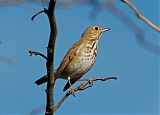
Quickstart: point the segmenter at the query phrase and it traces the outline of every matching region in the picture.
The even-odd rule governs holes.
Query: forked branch
[[[78,91],[81,91],[89,88],[93,86],[93,82],[96,81],[106,81],[112,79],[116,80],[118,78],[116,77],[107,77],[103,78],[96,78],[82,79],[78,81],[87,81],[81,84],[77,87],[73,89],[74,91],[74,93]],[[67,98],[68,97],[71,95],[73,95],[73,93],[71,90],[66,93],[66,94],[59,102],[54,108],[54,113],[56,111]]]

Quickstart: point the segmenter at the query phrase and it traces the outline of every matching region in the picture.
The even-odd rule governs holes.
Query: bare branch
[[[47,9],[44,8],[44,10],[40,11],[31,17],[31,20],[34,21],[35,17],[44,12],[47,12]]]
[[[73,88],[74,92],[70,90],[70,91],[67,92],[65,96],[61,99],[55,107],[54,109],[54,113],[56,111],[67,98],[69,96],[74,94],[72,93],[78,92],[76,91],[81,91],[89,88],[93,86],[93,82],[96,81],[104,81],[112,79],[115,79],[116,81],[117,77],[108,77],[104,78],[96,78],[82,79],[78,81],[87,81],[85,82],[84,83],[79,85],[79,86],[74,89]]]
[[[54,98],[53,96],[55,80],[54,75],[54,61],[53,63],[54,57],[54,50],[55,44],[57,33],[57,29],[55,17],[55,13],[54,12],[55,8],[56,0],[50,0],[49,3],[48,9],[45,13],[47,14],[49,20],[50,26],[50,36],[48,44],[47,53],[47,55],[48,59],[46,63],[47,73],[48,80],[47,83],[46,94],[47,100],[46,109],[46,113],[44,114],[48,115],[52,115],[54,114],[53,109],[54,111]]]
[[[155,25],[146,18],[140,13],[136,7],[127,0],[120,0],[129,6],[136,14],[137,17],[142,20],[151,27],[157,31],[160,32],[160,28]]]
[[[124,11],[117,7],[113,1],[107,1],[105,5],[104,3],[104,7],[108,8],[110,10],[107,10],[111,12],[110,13],[123,23],[131,32],[136,38],[137,43],[143,48],[148,51],[152,51],[150,52],[157,54],[155,55],[160,55],[160,47],[157,45],[147,40],[146,36],[145,38],[145,33],[143,28],[142,28],[131,20],[130,18]]]
[[[28,50],[30,51],[28,52],[30,55],[31,57],[33,54],[37,56],[38,55],[46,59],[47,61],[48,58],[43,54],[39,52],[35,51]]]
[[[55,106],[53,111],[55,112],[61,105],[67,98],[71,93],[69,92],[71,91],[67,92],[65,96],[61,99],[57,105]]]

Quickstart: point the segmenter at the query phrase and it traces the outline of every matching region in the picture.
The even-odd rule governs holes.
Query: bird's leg
[[[72,86],[71,82],[70,81],[70,77],[68,77],[68,81],[70,86],[71,92],[71,93],[75,98],[75,92],[74,94],[75,91],[73,87]]]

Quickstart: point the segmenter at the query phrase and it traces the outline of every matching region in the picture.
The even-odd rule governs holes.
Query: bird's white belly
[[[70,73],[69,76],[71,79],[77,77],[79,77],[86,73],[92,66],[95,61],[95,57],[93,60],[92,57],[79,56],[77,60],[70,63],[67,68],[68,73]]]
[[[82,52],[78,54],[80,55],[77,54],[68,65],[65,69],[65,71],[63,73],[63,77],[60,77],[66,79],[69,77],[71,78],[69,79],[81,77],[83,75],[88,71],[89,71],[92,66],[94,63],[96,59],[97,50],[96,49],[97,47],[95,43],[94,45],[93,50],[86,48],[79,49],[78,52]]]

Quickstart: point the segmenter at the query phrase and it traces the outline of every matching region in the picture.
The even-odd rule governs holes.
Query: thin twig
[[[30,55],[31,57],[34,53],[34,55],[38,55],[46,59],[47,61],[48,58],[43,54],[39,52],[35,51],[28,50],[30,51],[28,52]]]
[[[57,105],[55,106],[53,111],[55,112],[61,105],[67,98],[71,93],[69,92],[67,92],[65,96],[61,99]]]
[[[142,20],[151,27],[157,31],[160,32],[160,28],[155,25],[141,14],[136,7],[127,0],[120,0],[125,3],[135,12],[137,17]]]
[[[132,20],[125,12],[118,7],[117,6],[113,1],[107,1],[105,5],[104,3],[104,7],[108,8],[111,14],[117,18],[115,19],[117,19],[123,23],[131,32],[135,37],[138,44],[144,49],[151,52],[157,54],[155,55],[160,55],[160,47],[154,43],[150,42],[152,41],[146,40],[148,39],[145,35],[144,29],[142,28],[133,21]]]
[[[34,21],[35,17],[44,12],[47,12],[47,9],[45,7],[44,10],[40,11],[31,17],[31,20]]]
[[[89,88],[93,86],[93,82],[96,81],[104,81],[112,79],[115,79],[116,81],[117,77],[106,77],[104,78],[93,78],[78,80],[81,81],[86,81],[82,84],[81,84],[77,87],[73,89],[74,91],[74,93],[78,91],[81,91]],[[54,113],[56,111],[67,98],[68,97],[71,95],[73,95],[73,90],[72,92],[71,90],[66,93],[66,94],[58,103],[54,108]]]

